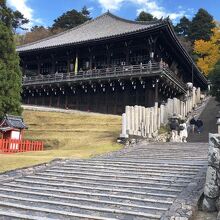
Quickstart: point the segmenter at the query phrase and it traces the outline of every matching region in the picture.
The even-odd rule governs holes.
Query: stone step
[[[81,166],[78,165],[74,166],[69,166],[71,167],[65,166],[61,166],[63,167],[58,166],[54,166],[50,168],[50,170],[69,171],[75,171],[86,172],[90,171],[98,173],[101,172],[109,173],[126,174],[148,175],[151,176],[163,176],[167,177],[168,176],[172,176],[186,178],[191,177],[189,176],[193,176],[199,171],[190,172],[184,171],[186,172],[180,171],[176,171],[170,170],[169,172],[162,170],[161,171],[158,167],[158,170],[151,170],[129,169],[125,169],[127,170],[120,168],[121,169],[113,168],[107,168],[109,169],[104,168],[101,166]]]
[[[28,210],[41,209],[45,209],[45,208],[50,212],[59,211],[59,212],[79,214],[87,215],[104,217],[108,217],[110,215],[109,214],[114,218],[124,219],[128,219],[133,216],[134,217],[135,216],[145,218],[150,218],[159,219],[161,216],[162,212],[157,210],[152,210],[150,214],[150,212],[132,211],[128,209],[127,210],[123,209],[115,208],[112,206],[108,208],[104,208],[99,206],[90,206],[86,205],[69,203],[65,202],[56,201],[52,201],[48,199],[43,199],[23,198],[15,196],[11,196],[7,195],[7,196],[0,194],[1,199],[0,204],[1,205],[7,204],[9,206],[16,207],[19,200],[19,206],[25,206],[27,207],[31,202],[31,208],[30,206],[26,209]]]
[[[94,219],[101,220],[116,220],[117,218],[95,216],[89,215],[84,215],[79,213],[75,213],[66,211],[58,210],[54,209],[54,210],[46,208],[33,207],[29,205],[23,205],[16,203],[4,202],[0,201],[0,209],[1,213],[2,211],[10,213],[16,213],[17,216],[22,215],[26,215],[26,213],[30,213],[29,216],[36,216],[38,220],[39,219],[44,219],[44,218],[52,220],[55,219],[67,219],[65,220],[72,219],[76,220],[83,219],[89,219],[96,220]]]
[[[143,166],[127,165],[120,164],[114,163],[97,164],[95,163],[78,163],[74,164],[70,164],[62,165],[62,169],[69,168],[80,168],[101,169],[109,170],[109,171],[113,170],[134,171],[143,172],[162,173],[170,173],[177,174],[181,173],[182,174],[186,173],[187,175],[189,174],[193,174],[193,175],[199,171],[203,166],[193,169],[193,167],[191,168],[170,168],[165,168],[161,166],[163,165],[158,165],[158,167],[147,167]]]
[[[142,202],[154,203],[163,204],[172,204],[173,199],[171,198],[156,196],[140,195],[136,195],[132,194],[128,195],[120,195],[119,193],[115,194],[114,194],[110,192],[101,193],[97,192],[88,192],[77,190],[76,191],[70,190],[66,190],[62,189],[52,188],[48,186],[40,187],[29,186],[22,184],[7,183],[6,185],[5,183],[1,189],[2,190],[5,188],[9,189],[9,188],[13,191],[15,190],[13,189],[22,190],[27,189],[39,192],[44,191],[48,193],[48,192],[55,193],[62,193],[67,196],[72,195],[74,195],[78,197],[82,197],[87,198],[91,196],[94,196],[102,198],[110,198],[122,200],[128,200]]]
[[[140,160],[144,160],[153,158],[154,156],[156,159],[155,155],[151,154],[153,155],[146,155],[148,156],[140,155],[128,155],[127,154],[126,159],[136,159],[136,158]],[[194,161],[198,160],[199,161],[203,160],[207,157],[203,156],[205,157],[198,157],[194,156],[190,155],[192,156],[186,155],[188,156],[182,156],[177,158],[180,159],[188,161],[194,160]],[[163,155],[165,156],[160,156],[159,155],[160,159],[166,160],[175,159],[176,161],[177,157],[175,154],[174,156],[168,155]],[[123,156],[118,156],[120,157],[116,157],[120,159],[121,158],[126,158]]]
[[[116,207],[121,209],[136,210],[145,212],[153,210],[153,211],[157,210],[158,211],[166,211],[169,205],[165,204],[161,204],[160,206],[155,206],[155,203],[149,204],[145,203],[144,205],[139,205],[125,200],[121,200],[121,202],[114,201],[110,200],[105,200],[103,199],[101,200],[93,198],[85,198],[73,196],[73,197],[62,195],[56,193],[50,194],[52,193],[40,192],[33,191],[27,190],[12,190],[5,188],[2,189],[4,190],[0,190],[0,194],[4,196],[1,196],[7,198],[11,196],[16,196],[19,198],[23,198],[44,199],[42,200],[48,199],[54,201],[71,203],[72,204],[93,205],[99,206],[102,207]]]
[[[179,158],[169,159],[165,159],[153,157],[151,157],[156,159],[146,158],[148,159],[140,159],[139,157],[136,159],[132,159],[128,158],[125,156],[126,157],[114,158],[109,161],[118,163],[118,162],[122,163],[129,162],[127,163],[132,163],[136,165],[141,164],[150,163],[148,162],[152,163],[154,161],[158,161],[156,162],[162,165],[163,164],[171,164],[169,165],[175,164],[182,165],[186,165],[199,166],[197,167],[202,166],[207,164],[207,161],[205,159],[199,160],[194,160],[192,159],[188,160]]]
[[[192,162],[188,163],[189,167],[187,168],[181,166],[185,166],[185,163],[178,162],[178,160],[177,159],[175,163],[171,163],[171,161],[169,161],[157,160],[157,163],[151,165],[148,160],[143,161],[139,160],[128,160],[124,159],[116,160],[112,159],[110,160],[97,160],[77,161],[69,161],[68,163],[69,165],[78,164],[86,164],[90,165],[91,164],[96,165],[94,164],[101,165],[105,165],[118,166],[120,165],[124,167],[141,168],[146,169],[144,168],[158,169],[160,166],[162,170],[164,165],[164,169],[168,169],[165,166],[171,165],[169,166],[174,170],[193,170],[198,169],[207,164],[204,160],[202,164],[198,164],[194,162],[190,161]],[[178,165],[178,167],[174,167],[173,165]]]
[[[180,187],[184,187],[188,185],[189,181],[183,182],[168,181],[152,180],[144,180],[146,181],[137,180],[121,179],[123,180],[117,179],[108,179],[102,178],[78,176],[74,176],[74,178],[73,180],[73,176],[69,176],[69,177],[65,175],[66,176],[59,174],[43,173],[39,173],[32,176],[33,175],[26,176],[29,178],[36,178],[40,177],[40,178],[44,177],[52,179],[61,179],[64,181],[66,181],[73,182],[77,180],[86,181],[92,181],[104,183],[118,183],[138,185],[147,185],[152,184],[156,186],[156,185],[171,186]]]
[[[68,170],[57,167],[56,167],[51,169],[51,168],[46,170],[46,172],[58,173],[69,174],[77,174],[92,175],[99,176],[105,174],[106,174],[106,176],[114,176],[127,177],[129,174],[129,178],[131,175],[139,178],[140,178],[144,177],[148,175],[151,177],[155,176],[156,177],[164,177],[175,178],[182,179],[180,178],[187,179],[191,178],[196,174],[191,175],[191,174],[186,175],[182,174],[177,174],[163,173],[159,173],[159,170],[158,173],[148,172],[142,173],[136,172],[132,172],[120,171],[122,172],[116,171],[118,172],[106,170],[107,171],[101,171],[93,169],[74,169]]]
[[[115,180],[115,179],[120,180],[130,180],[143,181],[152,180],[156,182],[168,182],[185,183],[189,183],[191,178],[190,177],[186,178],[176,177],[165,177],[161,176],[159,177],[143,176],[119,175],[114,175],[102,173],[84,172],[83,173],[79,172],[72,172],[68,173],[63,171],[64,172],[57,170],[58,171],[50,170],[45,170],[43,173],[39,172],[38,171],[38,175],[40,174],[54,176],[58,176],[60,175],[65,178],[94,178],[106,180],[112,179]]]
[[[17,219],[33,220],[39,220],[39,216],[35,216],[24,214],[20,214],[16,212],[12,212],[10,209],[10,212],[4,210],[0,210],[0,219],[8,220]],[[41,220],[51,220],[51,218],[41,217]],[[58,220],[57,218],[53,220]]]
[[[134,220],[159,219],[164,214],[197,174],[199,172],[207,166],[206,158],[207,146],[192,146],[187,146],[180,144],[167,144],[163,145],[157,144],[153,144],[129,149],[99,157],[86,160],[61,160],[33,173],[0,184],[0,219],[40,219],[50,220],[55,219],[105,219]]]
[[[174,192],[168,191],[164,191],[160,190],[158,194],[158,190],[153,190],[150,188],[147,190],[130,190],[121,188],[116,185],[113,187],[107,187],[109,188],[103,187],[98,186],[100,187],[89,186],[85,186],[78,184],[63,184],[59,182],[60,183],[52,183],[48,181],[36,181],[23,179],[19,179],[15,181],[12,182],[15,183],[23,183],[24,185],[28,185],[30,182],[32,186],[40,186],[40,184],[43,188],[45,186],[56,187],[56,189],[62,188],[63,189],[70,188],[73,190],[75,190],[80,189],[84,191],[95,192],[108,191],[113,193],[117,192],[129,194],[148,195],[155,195],[153,196],[159,195],[162,197],[170,197],[175,198],[178,193],[175,190]]]
[[[47,182],[53,183],[76,184],[83,186],[83,185],[87,186],[90,185],[94,187],[100,186],[101,187],[113,187],[113,189],[116,185],[119,188],[124,188],[142,190],[147,190],[151,189],[152,190],[161,191],[180,192],[183,187],[187,185],[170,184],[158,183],[155,184],[154,182],[150,183],[139,184],[135,182],[130,183],[128,182],[125,184],[121,184],[110,181],[106,182],[102,182],[94,180],[90,180],[78,179],[71,180],[73,179],[57,178],[53,178],[41,176],[34,175],[36,176],[27,176],[21,179],[33,180],[32,181],[44,180]],[[156,184],[156,188],[155,186]]]

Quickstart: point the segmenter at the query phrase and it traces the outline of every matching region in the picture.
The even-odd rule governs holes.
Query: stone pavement
[[[217,127],[216,123],[217,121],[216,116],[218,112],[219,110],[220,112],[220,103],[216,102],[215,99],[216,98],[211,97],[203,110],[199,117],[204,123],[204,127],[203,132],[199,133],[201,134],[196,133],[192,134],[193,133],[190,133],[188,138],[188,142],[207,142],[208,144],[208,139],[209,133],[217,133]]]
[[[194,211],[191,205],[195,204],[201,193],[203,187],[207,162],[207,144],[175,143],[154,144],[140,143],[136,147],[124,149],[107,155],[85,160],[58,160],[46,165],[38,167],[21,170],[13,171],[0,175],[0,219],[41,219],[45,220],[54,219],[118,219],[131,220],[154,219],[168,219],[176,213],[177,216],[190,217]]]

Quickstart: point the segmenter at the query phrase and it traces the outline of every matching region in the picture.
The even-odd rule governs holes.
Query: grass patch
[[[24,119],[29,128],[25,133],[25,139],[36,140],[42,140],[45,144],[45,151],[39,152],[32,152],[12,154],[0,154],[0,158],[1,162],[0,167],[0,172],[33,165],[49,161],[55,158],[88,158],[92,156],[101,154],[117,150],[121,148],[120,144],[116,144],[116,140],[119,135],[121,128],[121,117],[117,116],[96,114],[86,114],[75,113],[71,114],[51,112],[43,112],[24,110],[23,115]]]

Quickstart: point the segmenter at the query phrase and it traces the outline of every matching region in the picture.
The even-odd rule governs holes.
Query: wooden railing
[[[185,89],[185,85],[178,78],[175,73],[174,73],[166,66],[160,63],[149,63],[147,64],[133,65],[108,68],[100,69],[96,69],[85,71],[80,71],[76,74],[72,72],[68,73],[59,73],[44,75],[40,75],[28,77],[23,77],[23,86],[34,85],[48,84],[53,83],[68,82],[72,82],[86,80],[98,79],[111,78],[115,78],[129,76],[135,76],[158,75],[163,74],[165,75],[176,83],[183,89]]]
[[[0,153],[15,153],[20,152],[37,151],[42,151],[44,150],[44,146],[42,141],[34,141],[24,140],[6,139],[0,139]]]

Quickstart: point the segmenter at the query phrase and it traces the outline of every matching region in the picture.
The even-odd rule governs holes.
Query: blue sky
[[[213,15],[216,20],[220,21],[220,0],[7,0],[9,5],[13,8],[20,11],[31,21],[28,27],[35,25],[39,25],[50,26],[57,17],[68,10],[74,9],[79,10],[85,5],[89,8],[92,17],[96,17],[100,15],[104,12],[108,10],[117,15],[129,19],[133,20],[137,17],[137,13],[143,10],[149,12],[158,18],[170,16],[174,23],[178,22],[179,18],[180,18],[184,15],[191,19],[196,12],[197,12],[199,8],[205,8],[209,13]]]

